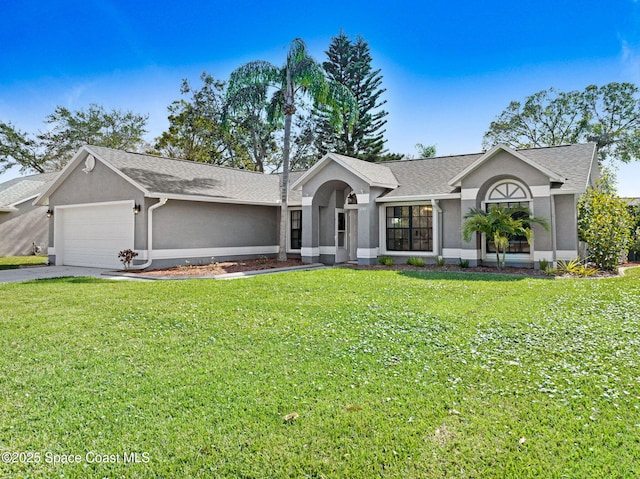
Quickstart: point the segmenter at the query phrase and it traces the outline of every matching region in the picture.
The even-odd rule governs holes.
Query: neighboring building
[[[370,163],[336,154],[328,154],[306,172],[290,173],[287,252],[307,262],[372,264],[381,256],[395,256],[399,262],[411,256],[444,257],[448,262],[495,263],[490,243],[478,236],[468,243],[462,240],[460,230],[468,210],[498,203],[528,205],[536,216],[549,219],[550,232],[534,225],[535,239],[531,245],[517,239],[512,242],[507,255],[507,263],[532,266],[541,260],[569,259],[578,255],[576,201],[599,176],[595,143],[519,150],[498,145],[485,153],[382,163]],[[90,146],[82,148],[35,204],[48,206],[53,213],[50,224],[49,259],[56,264],[95,266],[119,268],[118,251],[129,248],[138,252],[137,265],[157,267],[238,258],[276,255],[278,251],[279,199],[280,175],[270,175]]]
[[[16,178],[0,184],[0,256],[29,255],[41,250],[44,255],[47,249],[48,239],[48,228],[49,222],[46,216],[47,207],[33,205],[33,200],[39,196],[57,175],[57,173],[46,173]]]

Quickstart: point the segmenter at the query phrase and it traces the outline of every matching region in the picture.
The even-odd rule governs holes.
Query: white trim
[[[461,249],[459,248],[443,248],[442,251],[442,257],[447,258],[461,258]]]
[[[440,224],[438,217],[438,211],[433,205],[433,199],[425,201],[384,203],[378,207],[379,217],[379,244],[382,245],[378,248],[380,256],[416,256],[433,257],[437,256],[438,239]],[[391,251],[386,249],[386,208],[396,206],[430,206],[432,209],[432,248],[435,248],[431,251]]]
[[[483,201],[483,205],[487,203],[500,203],[511,202],[530,201],[531,197],[530,193],[529,186],[524,183],[520,181],[515,179],[510,178],[506,179],[500,180],[492,184],[488,189],[486,193]],[[521,189],[525,195],[525,197],[507,197],[490,199],[491,194],[495,191],[498,187],[508,183],[510,183],[515,185]]]
[[[378,254],[379,248],[357,248],[357,258],[377,258]]]
[[[434,252],[420,251],[387,251],[385,252],[381,252],[380,256],[408,257],[416,257],[431,258],[435,258],[439,256]]]
[[[370,194],[356,194],[357,203],[360,204],[368,204],[370,201]]]
[[[265,201],[243,200],[231,198],[191,195],[167,194],[156,192],[152,192],[145,196],[152,198],[166,198],[169,200],[192,201],[197,202],[203,202],[246,205],[265,206],[280,206],[280,200],[276,201]]]
[[[336,246],[331,245],[333,246],[319,246],[318,251],[320,256],[321,255],[335,255],[336,253]]]
[[[118,201],[113,201],[90,203],[86,203],[66,205],[58,205],[54,207],[54,215],[55,217],[55,212],[59,209],[65,210],[64,209],[80,208],[98,206],[113,206],[121,204],[131,204],[132,213],[133,215],[133,208],[135,204],[135,200],[120,200]]]
[[[541,186],[530,186],[531,193],[532,197],[538,198],[539,197],[549,197],[551,193],[550,192],[551,189],[549,185],[543,185]]]
[[[553,251],[534,251],[533,254],[533,258],[535,262],[539,262],[541,260],[545,260],[551,262],[553,261]]]
[[[4,207],[0,207],[0,212],[5,213],[9,213],[17,211],[19,211],[18,208],[16,208],[11,206],[8,206]]]
[[[461,193],[451,193],[449,194],[430,194],[424,195],[406,196],[384,197],[378,197],[375,201],[379,203],[396,202],[407,202],[424,201],[450,199],[461,199]]]
[[[550,195],[571,195],[569,194],[577,195],[575,194],[580,195],[584,194],[586,190],[582,190],[572,189],[573,190],[565,189],[566,190],[560,189],[550,189]]]
[[[266,246],[232,247],[199,248],[185,249],[153,249],[153,260],[164,259],[206,257],[227,256],[240,256],[249,255],[274,254],[278,252],[278,245],[270,245]]]
[[[480,260],[482,256],[482,252],[478,250],[474,249],[471,250],[467,249],[461,249],[460,252],[459,258],[463,260]]]
[[[464,188],[466,189],[461,189],[460,198],[462,200],[475,200],[480,190],[479,188]]]
[[[556,260],[569,260],[577,258],[579,255],[577,250],[557,250],[556,253]]]
[[[317,257],[321,254],[318,247],[304,247],[304,245],[301,249],[301,256],[304,257]]]
[[[302,197],[302,198],[301,202],[302,206],[311,206],[313,201],[313,197],[311,196],[305,196],[307,197]]]
[[[525,262],[529,263],[533,261],[533,258],[531,254],[507,253],[505,257],[505,263],[516,262]],[[497,262],[496,261],[495,253],[490,253],[483,258],[483,262],[493,263]],[[502,261],[503,256],[500,252],[500,261]]]

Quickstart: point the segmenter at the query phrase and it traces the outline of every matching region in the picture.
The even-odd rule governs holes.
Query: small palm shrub
[[[439,256],[435,258],[435,261],[437,266],[441,267],[445,265],[445,260],[443,257]]]
[[[424,267],[426,263],[425,259],[424,258],[416,257],[411,257],[407,259],[407,264],[413,266],[420,267]]]
[[[582,263],[579,258],[575,258],[568,261],[562,260],[558,261],[557,272],[559,274],[567,274],[575,276],[588,277],[594,276],[596,274],[601,270],[596,267],[587,265]]]
[[[469,267],[469,262],[468,260],[464,260],[460,259],[458,265],[460,267],[465,269]]]

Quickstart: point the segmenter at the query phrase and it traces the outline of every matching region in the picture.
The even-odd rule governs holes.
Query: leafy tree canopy
[[[73,111],[58,105],[53,113],[46,117],[45,122],[49,127],[47,131],[33,136],[16,128],[12,124],[0,122],[0,173],[14,166],[19,166],[22,172],[42,172],[62,169],[79,148],[87,144],[129,150],[134,150],[142,146],[148,117],[128,111],[115,110],[107,111],[100,105],[92,104],[86,109]]]
[[[630,83],[610,83],[602,86],[590,85],[583,91],[557,92],[553,89],[540,91],[526,98],[524,102],[513,101],[507,107],[491,124],[483,139],[483,147],[487,148],[500,143],[516,148],[552,146],[581,142],[595,142],[598,148],[600,161],[611,159],[626,162],[640,159],[640,97],[638,87]]]

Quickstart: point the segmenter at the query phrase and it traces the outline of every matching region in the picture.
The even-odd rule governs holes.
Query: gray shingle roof
[[[481,157],[482,153],[478,154],[464,155],[413,160],[404,160],[392,162],[381,163],[391,169],[398,181],[399,187],[385,194],[385,198],[391,198],[409,196],[434,195],[453,193],[455,189],[447,185],[448,181],[456,174],[463,170]]]
[[[335,157],[341,161],[352,170],[357,171],[360,175],[368,180],[372,184],[396,185],[398,182],[391,169],[387,167],[385,163],[373,163],[350,157],[333,153],[331,156]]]
[[[595,152],[595,143],[588,143],[584,144],[568,145],[554,147],[538,148],[517,150],[538,164],[551,170],[566,179],[559,190],[583,190],[586,188],[590,173],[591,165],[590,159],[594,158]]]
[[[148,192],[158,196],[192,196],[210,200],[279,204],[281,175],[271,175],[143,154],[126,152],[102,147],[90,146],[86,148],[128,177]],[[384,184],[398,184],[397,188],[389,190],[384,196],[389,199],[416,196],[453,194],[458,190],[448,185],[449,181],[482,157],[484,153],[471,154],[414,160],[405,160],[375,164],[342,155],[332,155],[345,165],[373,183]],[[594,144],[583,144],[541,148],[517,150],[540,166],[548,169],[566,179],[560,190],[584,190],[588,182],[594,150]],[[289,194],[289,201],[293,206],[301,203],[301,190],[292,190]],[[290,184],[294,184],[305,172],[290,172]]]
[[[127,152],[101,147],[90,146],[86,149],[92,152],[151,193],[160,196],[175,196],[186,195],[226,201],[237,201],[253,203],[279,203],[279,180],[277,176],[188,161],[165,158],[151,155]]]
[[[404,160],[379,164],[388,167],[395,175],[398,180],[399,187],[387,193],[384,198],[429,195],[438,195],[452,193],[456,191],[453,187],[447,186],[449,181],[483,156],[484,152],[465,155],[431,158],[415,160]],[[591,166],[591,160],[595,152],[593,144],[572,145],[516,150],[521,154],[525,156],[540,166],[552,171],[565,179],[564,183],[556,189],[561,190],[584,190],[588,183]]]
[[[16,178],[0,184],[0,207],[7,207],[11,205],[18,204],[26,200],[42,193],[58,174],[58,172],[39,174]]]

